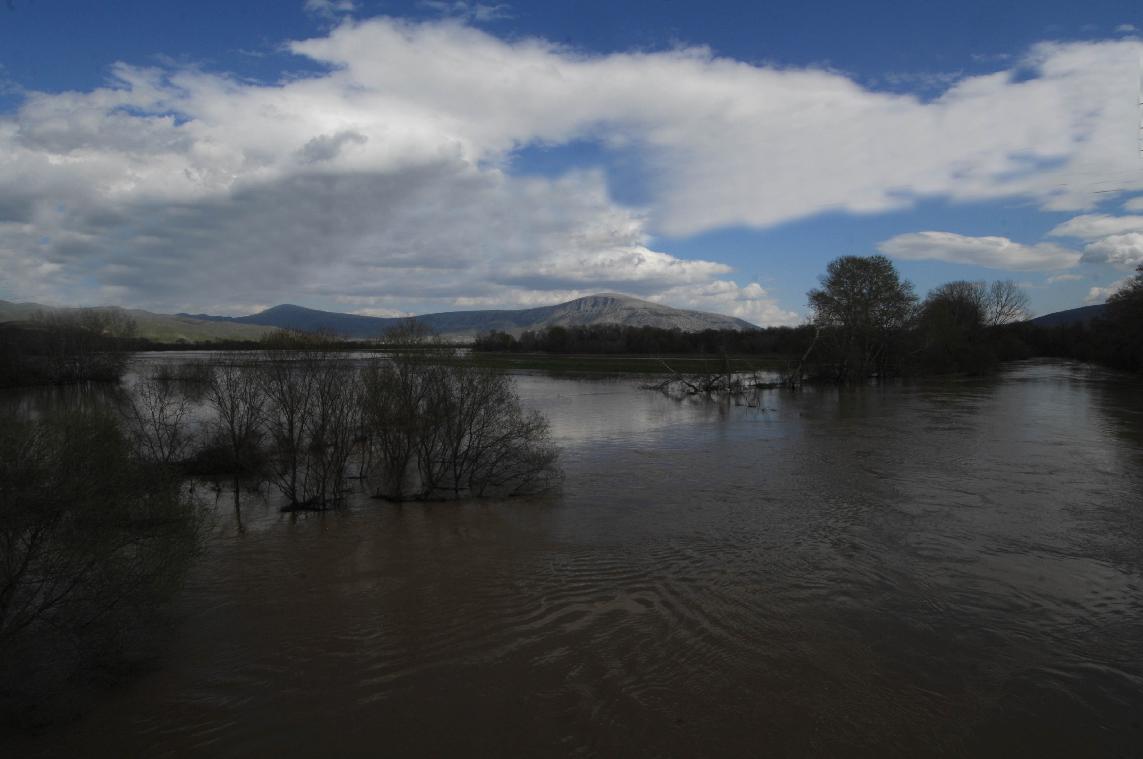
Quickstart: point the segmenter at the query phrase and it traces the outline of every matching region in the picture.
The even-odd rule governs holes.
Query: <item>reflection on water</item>
[[[521,396],[549,414],[567,477],[562,496],[494,503],[397,506],[361,499],[344,512],[296,517],[278,514],[274,504],[244,500],[244,535],[228,520],[228,493],[220,495],[217,531],[179,602],[175,637],[158,669],[112,694],[86,721],[18,747],[22,753],[70,755],[561,755],[1137,755],[1143,736],[1143,402],[1138,382],[1078,365],[1019,364],[998,380],[935,382],[854,390],[765,391],[755,407],[673,401],[624,381],[518,378]]]

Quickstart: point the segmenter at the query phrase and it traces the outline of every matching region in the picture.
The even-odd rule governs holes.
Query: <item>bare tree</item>
[[[555,448],[551,445],[547,423],[537,412],[523,412],[509,377],[468,364],[440,342],[421,343],[416,352],[397,352],[387,358],[377,358],[364,374],[365,421],[375,452],[370,482],[375,494],[392,499],[450,499],[497,494],[509,495],[538,491],[553,486],[559,479]]]
[[[177,391],[173,383],[159,380],[152,376],[143,376],[134,381],[129,390],[125,411],[128,429],[135,442],[137,450],[146,460],[164,465],[174,463],[182,459],[193,440],[186,421],[191,406],[186,397]]]
[[[327,335],[288,334],[276,336],[269,342],[260,364],[261,385],[266,397],[264,419],[271,442],[272,473],[276,483],[293,508],[303,507],[324,508],[340,503],[344,496],[347,464],[358,436],[361,404],[357,372],[337,355],[335,339]]]
[[[993,282],[988,288],[986,293],[982,293],[982,307],[985,323],[990,326],[998,326],[1025,320],[1028,316],[1029,298],[1012,280],[999,280]],[[982,291],[984,284],[980,282]]]

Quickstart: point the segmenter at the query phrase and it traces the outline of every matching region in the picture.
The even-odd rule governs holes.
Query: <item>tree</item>
[[[995,358],[989,350],[984,336],[988,290],[983,282],[955,281],[939,286],[930,292],[921,306],[917,321],[918,352],[921,370],[931,372],[980,372],[995,365]]]
[[[1029,297],[1011,280],[993,281],[985,292],[983,283],[978,283],[981,290],[980,296],[984,322],[989,326],[994,327],[1024,321],[1028,316]]]
[[[185,422],[190,409],[190,403],[186,397],[177,391],[171,381],[165,381],[153,376],[143,376],[132,383],[125,410],[128,429],[135,441],[137,450],[148,461],[165,465],[176,463],[182,459],[192,441]]]
[[[846,256],[831,261],[819,287],[808,292],[808,297],[814,323],[822,329],[825,358],[832,366],[837,380],[843,382],[858,380],[873,374],[884,375],[890,371],[898,357],[895,352],[900,335],[913,316],[917,300],[910,282],[901,280],[893,264],[882,255],[868,257]]]
[[[408,331],[385,354],[377,356],[363,372],[363,436],[369,448],[367,478],[375,495],[393,500],[453,499],[470,496],[509,495],[540,491],[559,480],[555,448],[551,445],[546,421],[537,412],[524,412],[509,377],[465,363],[451,346],[423,333],[411,340]]]
[[[1110,352],[1114,364],[1125,369],[1135,371],[1143,370],[1143,263],[1137,267],[1136,275],[1107,300],[1106,321],[1108,328],[1108,338],[1112,344]]]
[[[296,333],[276,336],[265,343],[267,348],[260,363],[261,386],[266,398],[264,416],[271,443],[271,474],[292,507],[323,508],[339,503],[344,495],[345,470],[359,426],[358,415],[360,407],[359,376],[348,363],[339,359],[334,339],[329,335]]]

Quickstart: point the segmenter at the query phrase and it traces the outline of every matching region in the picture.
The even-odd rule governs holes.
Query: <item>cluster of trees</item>
[[[236,506],[239,498],[238,478],[253,476],[272,481],[291,509],[336,507],[345,499],[351,477],[364,480],[373,496],[394,500],[439,500],[536,492],[554,485],[559,474],[546,420],[537,412],[524,412],[509,377],[459,360],[455,348],[431,339],[403,334],[390,336],[391,350],[360,365],[326,336],[279,333],[268,338],[259,352],[224,354],[192,375],[201,378],[203,403],[210,412],[204,434],[196,434],[189,423],[188,398],[172,391],[173,382],[154,376],[141,379],[132,391],[127,417],[140,449],[157,462],[184,463],[197,471],[225,469],[234,475]]]
[[[1003,360],[1027,356],[1031,348],[1014,326],[1026,318],[1027,298],[1013,282],[951,282],[935,289],[922,301],[885,256],[847,256],[831,261],[819,287],[807,293],[812,316],[809,324],[796,327],[773,327],[748,331],[710,330],[694,333],[648,327],[605,325],[548,328],[516,337],[497,331],[476,339],[474,350],[519,352],[746,355],[778,355],[791,359],[790,381],[796,383],[804,377],[844,383],[868,377],[910,373],[987,372]],[[733,384],[733,377],[721,384]]]
[[[813,335],[812,326],[776,327],[748,331],[711,329],[695,332],[644,326],[639,327],[604,324],[585,326],[554,326],[538,331],[525,331],[518,338],[503,332],[492,332],[477,338],[473,347],[476,351],[501,352],[576,354],[708,355],[735,354],[768,354],[789,355],[802,353],[809,344]]]
[[[136,330],[135,322],[123,312],[113,309],[84,309],[73,312],[40,312],[27,324],[0,324],[0,387],[49,384],[54,385],[96,381],[117,382],[122,377]]]
[[[889,258],[879,255],[868,257],[847,256],[831,261],[819,287],[807,293],[817,338],[804,356],[800,369],[813,377],[847,383],[874,376],[914,373],[981,373],[993,369],[1000,361],[1027,355],[1028,349],[1011,327],[1027,319],[1027,297],[1012,281],[982,282],[959,281],[947,283],[932,290],[923,301],[918,298],[911,283],[901,278]]]

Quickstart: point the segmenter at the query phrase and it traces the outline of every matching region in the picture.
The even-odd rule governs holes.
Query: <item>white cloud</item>
[[[1085,301],[1088,304],[1105,302],[1110,296],[1121,290],[1129,284],[1134,277],[1128,276],[1116,281],[1105,287],[1091,287]]]
[[[1084,249],[1083,261],[1090,263],[1108,263],[1120,268],[1133,268],[1143,262],[1143,231],[1124,234],[1111,235],[1086,245]]]
[[[715,312],[734,316],[755,324],[765,326],[795,325],[804,320],[797,313],[784,309],[756,282],[742,287],[731,281],[716,281],[704,284],[677,286],[655,295],[650,296],[649,300],[680,308]]]
[[[1061,237],[1072,237],[1090,240],[1101,238],[1106,236],[1134,232],[1143,232],[1143,216],[1114,216],[1103,214],[1090,214],[1075,217],[1057,226],[1048,233],[1052,236]]]
[[[898,235],[878,244],[878,250],[892,257],[908,260],[935,260],[1009,270],[1050,270],[1068,268],[1078,263],[1081,256],[1078,252],[1050,243],[1025,245],[1000,236],[971,237],[948,232],[925,231]]]
[[[1128,211],[1143,211],[1143,196],[1138,196],[1128,200],[1123,204],[1123,208]]]
[[[703,287],[739,288],[719,261],[688,261],[654,248],[651,235],[684,235],[736,224],[764,227],[832,210],[867,213],[906,208],[925,196],[974,201],[1023,196],[1051,209],[1087,210],[1100,190],[1143,190],[1143,173],[1123,171],[1123,156],[1137,154],[1135,101],[1141,45],[1136,40],[1039,45],[1009,70],[962,79],[934,100],[869,91],[837,72],[753,65],[714,56],[706,49],[591,55],[532,38],[503,41],[454,20],[412,25],[384,18],[343,22],[324,36],[292,43],[291,51],[329,69],[263,86],[191,68],[115,66],[107,86],[89,92],[31,93],[16,114],[0,119],[0,265],[8,292],[77,300],[104,286],[134,304],[170,307],[212,301],[271,302],[301,291],[318,299],[352,294],[394,298],[381,307],[394,309],[524,293],[616,289],[654,297],[698,298],[786,320],[790,312],[766,311],[763,298],[699,295]],[[646,171],[651,198],[646,209],[625,209],[610,199],[602,176],[589,172],[551,180],[506,175],[513,153],[523,146],[560,144],[575,139],[600,140],[630,153]],[[999,238],[945,239],[941,254],[984,265],[1027,269],[1068,267],[1079,255],[1055,245],[1024,246]],[[305,7],[320,16],[350,13],[348,0],[309,0]],[[933,257],[920,248],[904,246],[904,255]]]
[[[1084,279],[1082,275],[1070,273],[1062,273],[1047,277],[1046,282],[1049,284],[1055,284],[1059,282],[1076,281]]]
[[[1124,23],[1117,26],[1115,29],[1116,32],[1125,34],[1130,33],[1136,31],[1136,27],[1132,24],[1128,23]]]
[[[333,19],[341,15],[353,13],[356,9],[356,3],[352,0],[304,0],[303,9],[307,12],[328,19]]]

